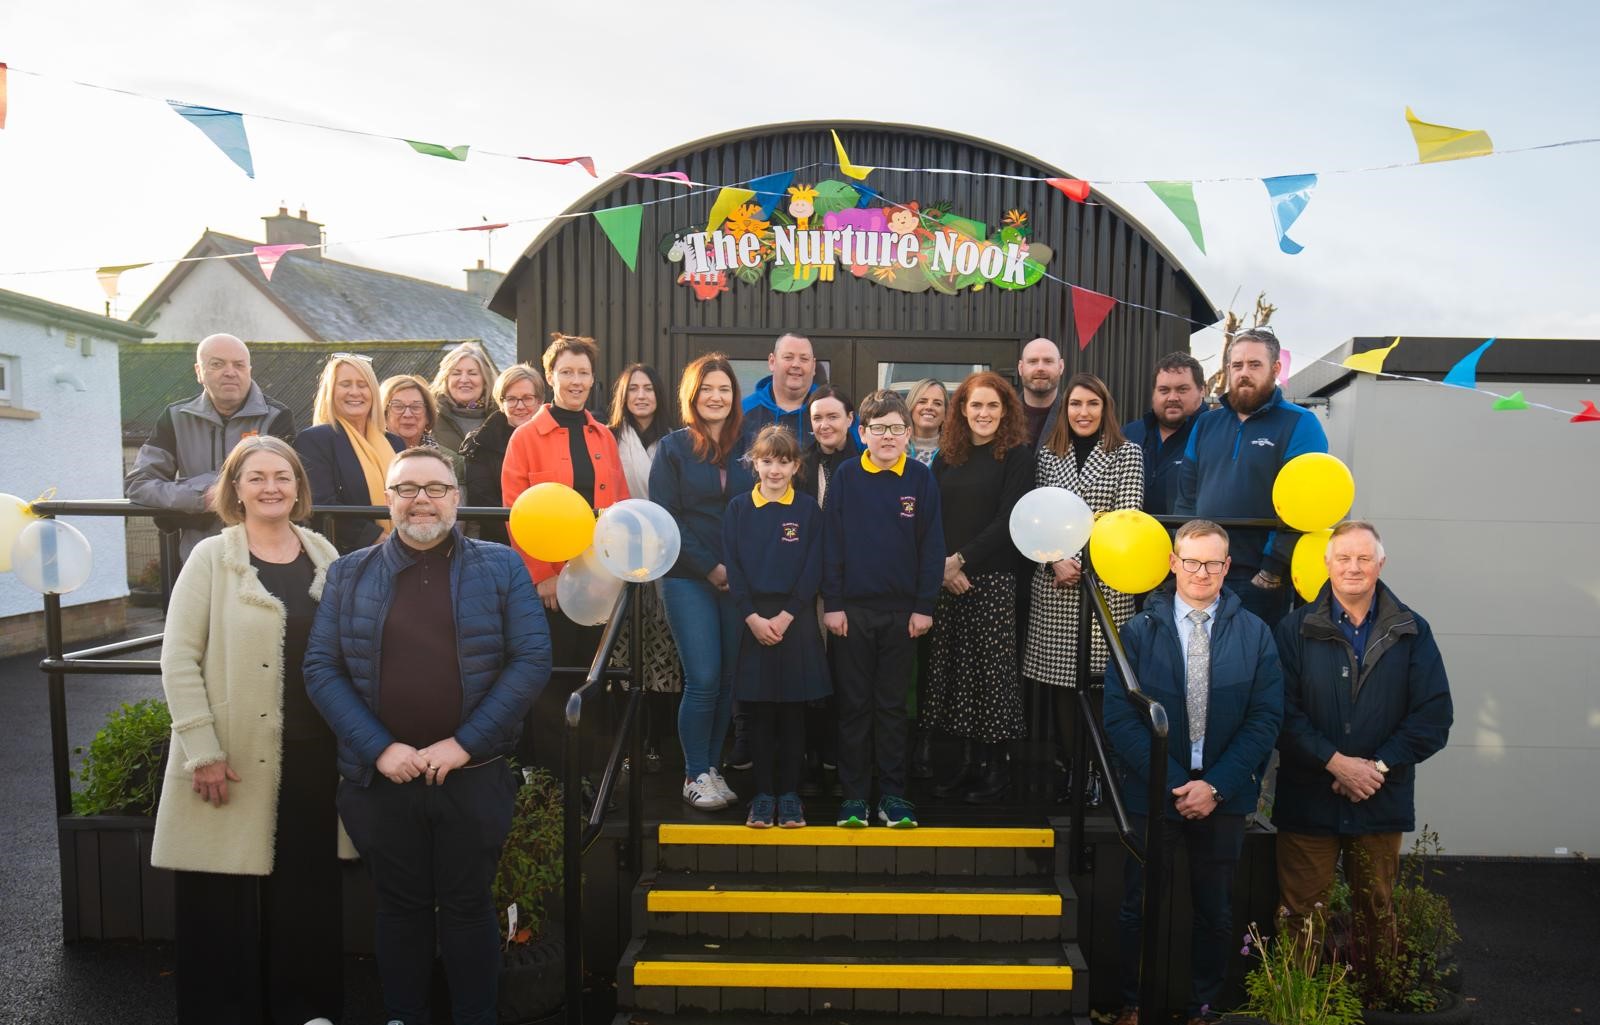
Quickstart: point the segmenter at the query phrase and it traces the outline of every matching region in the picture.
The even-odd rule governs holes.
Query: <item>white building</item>
[[[121,425],[118,344],[148,338],[152,332],[121,322],[10,291],[0,290],[0,453],[0,490],[31,501],[52,487],[58,499],[116,498],[122,494]],[[63,597],[68,638],[95,637],[121,628],[128,590],[121,519],[76,518],[66,520],[87,535],[93,550],[93,572],[87,584]],[[30,650],[43,645],[42,599],[9,573],[0,574],[0,655]]]

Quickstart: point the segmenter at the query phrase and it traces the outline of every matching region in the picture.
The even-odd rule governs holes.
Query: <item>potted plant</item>
[[[78,815],[111,815],[153,817],[158,803],[171,733],[171,719],[165,702],[157,699],[146,699],[132,704],[126,703],[110,715],[87,749],[79,748],[74,753],[84,754],[82,765],[73,775],[81,786],[72,793],[73,812]]]
[[[559,916],[563,877],[561,784],[545,769],[523,770],[524,783],[518,790],[512,826],[504,845],[494,885],[495,905],[509,916],[499,984],[499,1021],[504,1025],[543,1021],[559,1012],[563,1006],[565,952]],[[516,907],[516,928],[511,929],[508,908]]]
[[[1254,922],[1244,938],[1243,955],[1256,957],[1256,962],[1245,978],[1246,1002],[1236,1014],[1226,1016],[1224,1020],[1233,1023],[1264,1022],[1273,1025],[1357,1025],[1362,1019],[1362,1010],[1350,967],[1328,952],[1322,941],[1325,918],[1320,904],[1313,915],[1296,919],[1281,911],[1276,936],[1266,940]]]

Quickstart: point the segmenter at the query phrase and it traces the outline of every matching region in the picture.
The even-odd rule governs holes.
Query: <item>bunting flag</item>
[[[1518,390],[1507,396],[1499,398],[1494,402],[1492,409],[1496,411],[1506,411],[1525,410],[1529,409],[1529,404],[1526,400],[1522,391]]]
[[[631,272],[635,270],[638,251],[643,208],[641,204],[595,210],[593,216]]]
[[[712,232],[738,208],[755,198],[755,192],[749,189],[728,186],[721,189],[708,217],[706,231],[708,233]]]
[[[510,226],[508,222],[501,222],[499,223],[490,223],[461,227],[454,230],[459,231],[491,231],[506,228]]]
[[[1117,302],[1115,298],[1074,285],[1070,287],[1074,318],[1080,351],[1086,349],[1094,335]]]
[[[1443,379],[1443,383],[1467,389],[1475,389],[1477,366],[1481,357],[1495,342],[1496,338],[1490,338],[1485,342],[1455,364]]]
[[[464,161],[468,158],[469,145],[463,145],[452,147],[446,147],[432,143],[409,140],[403,140],[419,154],[430,155],[456,161]]]
[[[270,282],[276,266],[285,253],[295,250],[309,248],[303,243],[288,243],[286,244],[258,245],[253,247],[253,251],[257,258],[261,270],[265,278]]]
[[[525,156],[519,156],[519,160],[545,163],[564,166],[574,164],[581,166],[593,178],[597,177],[593,159],[589,156],[582,156],[563,158],[541,158]]]
[[[96,275],[99,282],[108,299],[115,299],[119,293],[119,280],[122,273],[149,266],[148,262],[125,265],[105,266],[97,269]]]
[[[1178,219],[1185,227],[1200,252],[1205,253],[1205,245],[1198,210],[1194,196],[1192,183],[1187,181],[1147,181],[1147,185]]]
[[[838,164],[841,172],[847,176],[859,181],[863,180],[876,168],[857,165],[849,160],[842,142],[836,130],[830,130],[836,149]]]
[[[1280,348],[1279,356],[1280,364],[1280,368],[1277,380],[1278,386],[1286,386],[1290,375],[1290,370],[1292,358],[1292,354],[1290,350]]]
[[[177,101],[167,100],[172,109],[196,127],[253,180],[254,176],[253,163],[241,114],[210,107],[183,104]]]
[[[1309,192],[1317,185],[1317,175],[1312,174],[1278,176],[1261,179],[1268,192],[1272,215],[1280,249],[1288,255],[1295,255],[1303,251],[1303,246],[1288,237],[1287,232],[1303,212],[1309,200]]]
[[[1424,163],[1438,162],[1491,155],[1494,151],[1490,137],[1483,130],[1469,130],[1425,122],[1418,119],[1408,105],[1404,115],[1417,144],[1419,160]]]
[[[1091,187],[1089,182],[1081,179],[1055,178],[1047,178],[1045,181],[1072,200],[1079,203],[1086,202],[1090,194]]]
[[[7,102],[7,87],[6,78],[7,66],[5,62],[0,62],[0,129],[4,129],[6,120]]]
[[[1592,400],[1582,400],[1582,409],[1569,420],[1573,423],[1592,422],[1600,422],[1600,411]]]
[[[645,173],[625,171],[621,174],[637,179],[669,181],[688,186],[699,184],[691,181],[685,173],[677,171],[658,173]]]
[[[1393,343],[1383,348],[1374,349],[1347,357],[1341,364],[1346,368],[1362,372],[1377,374],[1382,373],[1384,362],[1389,354],[1396,348],[1401,341],[1401,337],[1396,337]]]
[[[794,171],[784,171],[753,179],[745,184],[754,192],[755,199],[761,206],[759,217],[763,220],[770,220],[772,211],[786,196],[786,191],[794,181]]]

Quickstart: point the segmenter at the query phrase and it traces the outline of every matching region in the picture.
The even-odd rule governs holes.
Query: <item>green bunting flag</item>
[[[1150,181],[1145,182],[1187,229],[1194,243],[1201,252],[1205,254],[1205,245],[1197,205],[1194,197],[1192,183],[1185,181]]]
[[[430,155],[456,161],[466,161],[470,147],[466,145],[451,147],[445,147],[437,144],[410,140],[404,141],[419,154]]]
[[[634,205],[597,210],[592,214],[630,271],[635,270],[638,251],[642,216],[642,205]]]
[[[1492,408],[1497,411],[1516,410],[1528,410],[1529,406],[1522,391],[1518,390],[1508,396],[1497,399],[1494,403]]]

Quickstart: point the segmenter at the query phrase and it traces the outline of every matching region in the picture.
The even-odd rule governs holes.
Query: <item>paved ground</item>
[[[52,795],[46,689],[34,654],[0,661],[0,721],[6,728],[0,747],[0,992],[0,1025],[111,1023],[115,1025],[165,1025],[173,1020],[172,948],[165,944],[95,943],[64,944],[61,939],[59,877]],[[1600,863],[1456,861],[1447,863],[1436,884],[1452,901],[1463,936],[1462,958],[1467,994],[1474,1000],[1478,1025],[1552,1025],[1600,1021]],[[68,681],[69,742],[86,744],[107,714],[123,702],[161,694],[155,677],[76,677]],[[347,1025],[381,1021],[371,961],[353,958],[347,964]],[[146,624],[137,635],[157,629]]]

